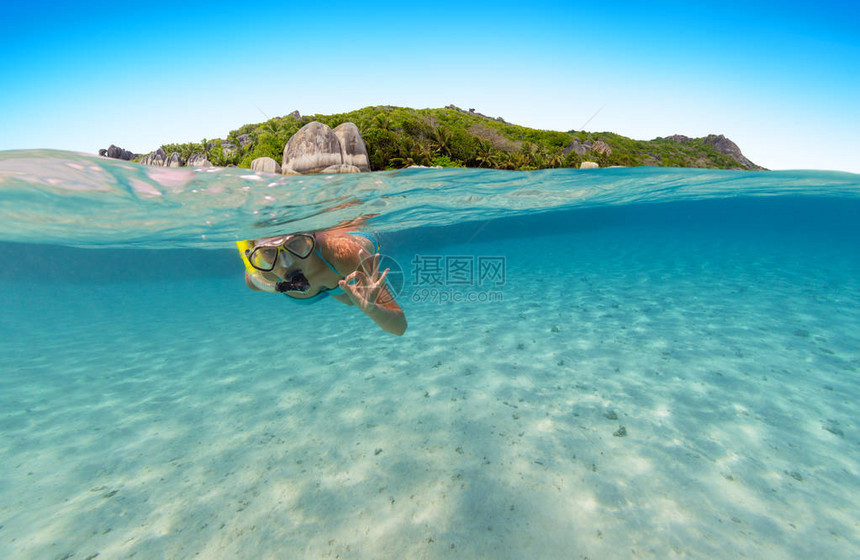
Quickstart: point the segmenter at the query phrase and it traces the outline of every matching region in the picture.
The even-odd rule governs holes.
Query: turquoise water
[[[860,176],[833,172],[740,172],[649,168],[545,171],[421,170],[333,176],[258,176],[246,170],[158,170],[64,151],[0,152],[0,558],[555,558],[851,558],[860,555],[860,441],[857,430],[860,352]],[[308,308],[247,289],[233,240],[329,227],[360,216],[381,236],[410,328],[403,337],[387,335],[356,310],[329,300]]]

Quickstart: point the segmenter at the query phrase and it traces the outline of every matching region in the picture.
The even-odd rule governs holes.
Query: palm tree
[[[486,167],[490,168],[495,166],[498,163],[499,159],[492,144],[489,140],[478,140],[477,153],[475,159],[479,167]]]
[[[263,132],[266,132],[274,136],[278,136],[278,128],[279,128],[275,119],[270,119],[263,124],[261,128],[262,128]]]
[[[391,120],[389,115],[385,113],[379,113],[374,118],[374,125],[378,128],[389,130],[391,127]]]
[[[426,147],[407,136],[400,139],[397,149],[398,155],[391,159],[391,164],[400,167],[406,167],[412,165],[429,165],[431,162],[431,153]]]
[[[561,152],[557,152],[547,158],[547,166],[554,168],[563,167],[564,159]]]
[[[443,127],[440,126],[433,129],[433,140],[434,150],[437,154],[450,157],[451,155],[451,147],[452,135],[450,131]]]
[[[432,152],[423,144],[419,142],[413,142],[411,153],[412,158],[420,165],[430,165],[432,157]]]
[[[531,159],[527,154],[520,152],[515,152],[510,155],[510,164],[513,169],[523,169],[529,167],[531,163]]]
[[[511,160],[511,153],[503,151],[499,151],[496,155],[496,168],[509,170],[514,169]]]
[[[542,146],[534,151],[533,151],[529,158],[531,167],[540,169],[546,167],[546,154]]]

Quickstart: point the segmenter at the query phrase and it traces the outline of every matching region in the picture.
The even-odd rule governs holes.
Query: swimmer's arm
[[[379,303],[362,310],[366,315],[385,331],[398,336],[402,336],[405,332],[408,326],[403,310],[396,302],[386,287],[381,299],[387,303]],[[351,306],[354,304],[349,296],[345,294],[334,296],[334,299]]]
[[[333,234],[328,233],[323,238],[327,257],[340,272],[357,270],[361,266],[362,258],[366,258],[374,248],[369,246],[367,240],[343,233],[339,234]],[[396,302],[385,284],[380,291],[378,301],[386,302],[359,307],[363,312],[385,331],[399,336],[403,334],[408,326],[403,310]],[[333,298],[348,305],[356,305],[348,294],[341,294]]]
[[[398,336],[402,336],[405,332],[407,328],[407,322],[402,308],[394,301],[393,296],[389,293],[387,287],[384,290],[387,303],[378,305],[367,310],[366,314],[385,331]]]

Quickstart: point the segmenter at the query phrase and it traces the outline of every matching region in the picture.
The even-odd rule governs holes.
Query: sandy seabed
[[[292,307],[278,297],[246,292],[240,276],[207,280],[81,285],[6,283],[0,289],[5,306],[0,327],[0,559],[213,558],[250,559],[319,558],[502,558],[848,558],[860,556],[860,444],[855,413],[860,396],[860,283],[856,256],[820,247],[811,241],[722,236],[697,239],[646,230],[613,236],[598,232],[437,248],[439,254],[505,255],[508,270],[501,303],[439,303],[412,300],[414,285],[400,295],[411,325],[404,338],[387,336],[353,310],[329,301],[312,307]],[[409,252],[394,255],[408,269]]]

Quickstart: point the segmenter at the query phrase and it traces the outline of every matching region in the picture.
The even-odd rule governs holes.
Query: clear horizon
[[[226,136],[230,130],[297,110],[304,114],[337,114],[378,104],[433,109],[451,104],[538,129],[607,131],[642,140],[675,134],[697,137],[721,133],[734,141],[751,161],[771,169],[827,169],[860,173],[860,83],[855,66],[860,57],[860,7],[829,1],[813,10],[799,3],[754,2],[699,6],[673,1],[576,7],[564,2],[536,2],[525,5],[478,3],[464,11],[449,3],[399,5],[388,1],[361,8],[335,1],[316,8],[267,1],[252,7],[194,1],[155,12],[98,1],[79,9],[61,3],[36,12],[21,5],[10,5],[0,27],[0,42],[3,46],[0,137],[0,149],[52,148],[96,153],[112,144],[144,154],[163,144]]]

